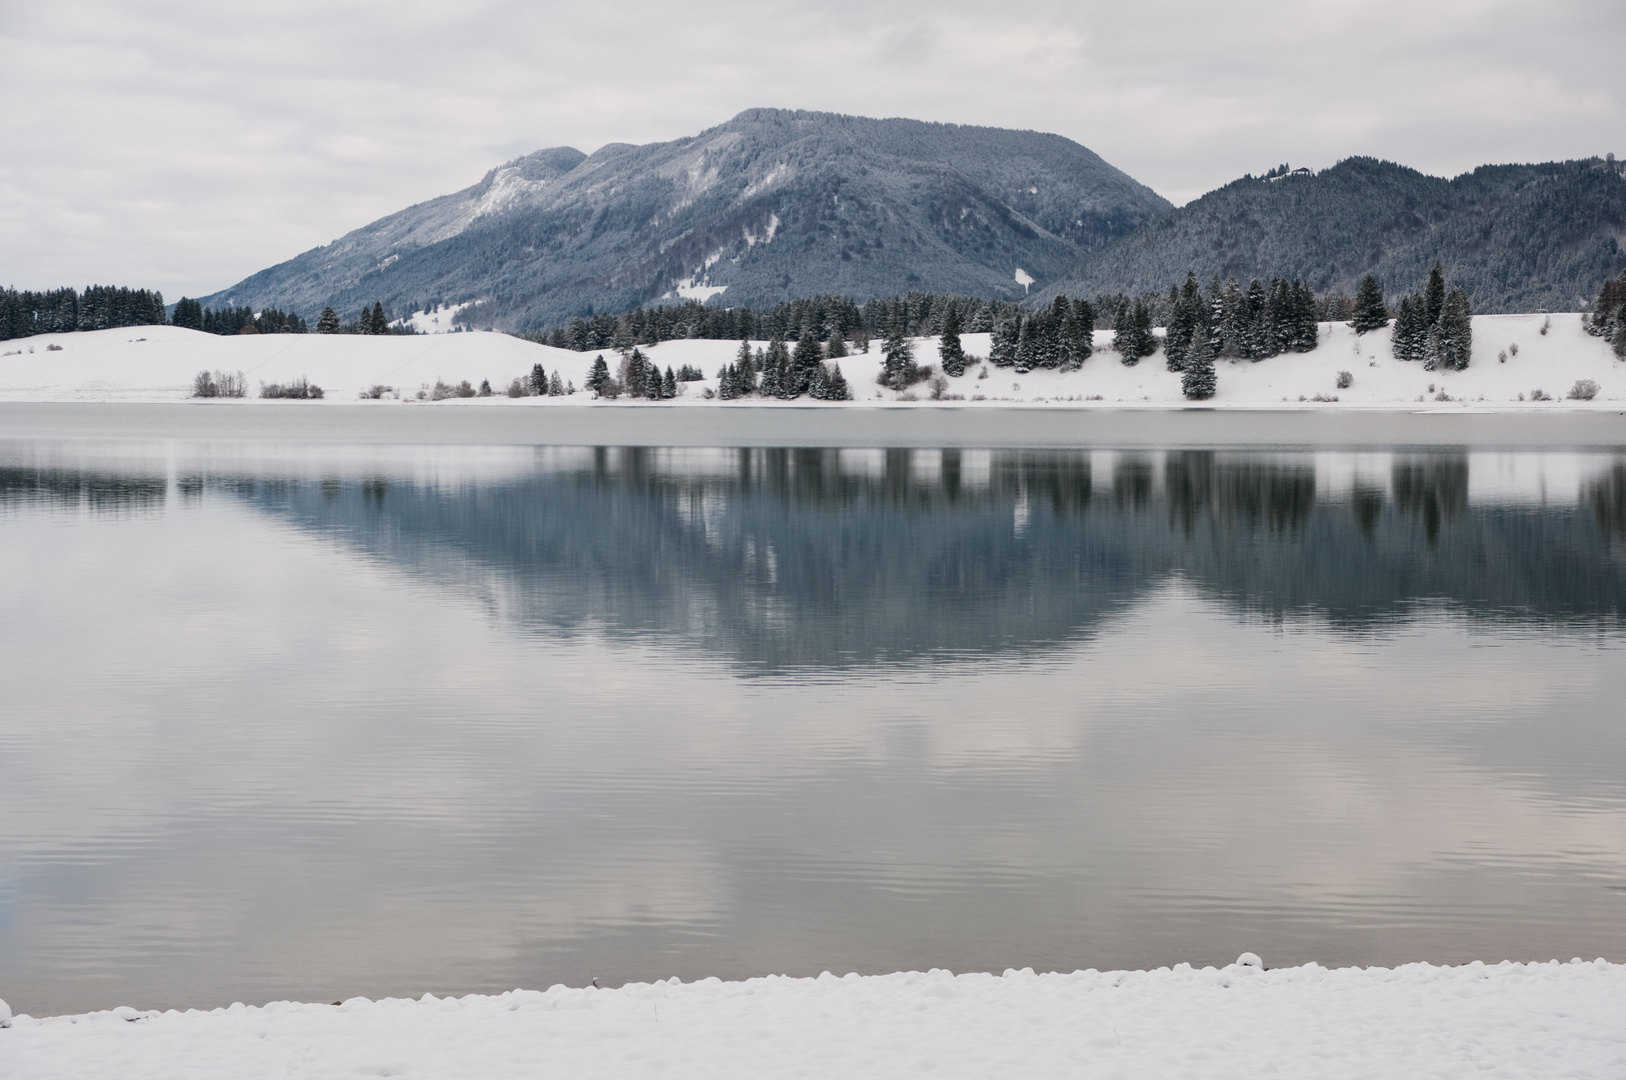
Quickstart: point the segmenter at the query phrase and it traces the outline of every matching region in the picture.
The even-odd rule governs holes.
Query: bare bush
[[[1552,399],[1544,390],[1537,388],[1530,393],[1530,401],[1551,401]]]
[[[194,380],[193,396],[207,398],[223,397],[230,398],[242,398],[246,396],[246,379],[242,372],[216,372],[200,371]]]
[[[1571,400],[1591,401],[1595,398],[1600,388],[1595,381],[1588,379],[1580,379],[1575,382],[1566,396]]]
[[[1353,377],[1352,373],[1346,370],[1342,370],[1337,373],[1336,382],[1336,388],[1342,390],[1350,388],[1353,383]]]
[[[526,379],[519,377],[515,377],[509,385],[506,391],[506,395],[511,398],[519,398],[527,396],[530,392],[530,388]]]
[[[359,397],[368,400],[378,400],[395,393],[394,387],[382,384],[376,384],[359,392]]]
[[[271,399],[313,400],[324,398],[324,392],[321,387],[309,382],[305,376],[301,376],[284,384],[274,383],[261,385],[260,398]]]
[[[1516,358],[1519,353],[1519,347],[1516,342],[1509,345],[1508,350],[1509,355]]]

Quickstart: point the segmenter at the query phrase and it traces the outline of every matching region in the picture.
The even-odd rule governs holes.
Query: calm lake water
[[[336,445],[10,439],[0,445],[0,993],[34,1015],[126,1004],[148,1007],[473,991],[683,976],[1223,963],[1250,949],[1274,964],[1626,957],[1626,461],[1620,452],[698,449]]]

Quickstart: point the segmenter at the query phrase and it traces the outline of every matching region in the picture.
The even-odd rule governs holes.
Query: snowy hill
[[[473,325],[525,329],[548,326],[591,310],[622,310],[668,297],[726,294],[730,303],[759,304],[829,291],[864,298],[913,288],[1021,299],[1030,283],[1056,281],[1086,252],[1169,210],[1167,201],[1068,138],[1033,132],[757,108],[696,136],[642,147],[613,143],[588,156],[568,147],[543,150],[505,164],[468,189],[405,209],[203,299],[206,304],[285,308],[313,316],[327,303],[346,317],[380,299],[396,318],[441,302],[483,301]]]
[[[322,405],[357,404],[361,392],[377,384],[394,388],[382,404],[414,400],[438,383],[489,382],[497,396],[428,403],[435,407],[462,406],[658,408],[652,401],[596,401],[589,395],[507,398],[502,391],[538,364],[580,388],[595,354],[560,350],[494,332],[409,336],[250,335],[225,337],[161,326],[40,336],[16,342],[0,358],[0,401],[173,401],[188,398],[198,371],[243,372],[253,404],[259,385],[307,377],[327,391]],[[1207,406],[1226,408],[1597,408],[1619,409],[1626,404],[1626,367],[1604,342],[1583,332],[1580,315],[1475,316],[1473,361],[1465,372],[1430,371],[1392,359],[1388,330],[1358,336],[1344,324],[1322,324],[1320,347],[1308,354],[1286,354],[1258,362],[1219,362],[1217,396]],[[859,405],[1065,405],[1083,408],[1184,407],[1179,375],[1166,370],[1161,353],[1127,368],[1110,348],[1110,333],[1097,334],[1097,353],[1076,372],[1037,370],[1026,373],[974,364],[963,377],[945,380],[945,402],[932,402],[929,381],[900,396],[875,384],[881,360],[878,350],[839,361]],[[678,339],[643,350],[661,367],[698,366],[709,379],[688,384],[673,405],[737,408],[821,403],[707,399],[718,369],[734,357],[737,343]],[[1577,380],[1592,380],[1601,388],[1591,403],[1563,400]],[[915,340],[917,361],[935,361],[936,339]],[[986,356],[989,335],[965,335],[967,352]],[[1349,388],[1336,387],[1340,371],[1352,378]]]

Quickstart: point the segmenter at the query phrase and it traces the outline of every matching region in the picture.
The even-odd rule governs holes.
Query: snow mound
[[[1130,1076],[1141,1078],[1278,1075],[1300,1078],[1378,1076],[1579,1078],[1621,1075],[1626,1064],[1626,965],[1559,963],[1328,969],[1315,964],[1266,971],[1250,965],[1037,975],[1031,970],[959,975],[939,970],[888,975],[631,984],[618,989],[566,988],[456,998],[352,999],[337,1006],[278,1002],[262,1006],[124,1016],[117,1011],[42,1019],[20,1016],[0,1043],[7,1076],[139,1080],[233,1077],[645,1077],[772,1080],[797,1076]]]

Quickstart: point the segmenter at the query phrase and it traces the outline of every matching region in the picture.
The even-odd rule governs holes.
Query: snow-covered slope
[[[1254,966],[1036,975],[1030,970],[957,976],[945,971],[866,977],[670,982],[442,999],[353,999],[340,1005],[279,1003],[202,1012],[141,1013],[131,1008],[40,1020],[21,1015],[0,1037],[0,1072],[33,1080],[182,1080],[225,1077],[704,1077],[710,1080],[804,1076],[1085,1077],[1433,1077],[1617,1078],[1626,1071],[1626,966],[1576,961],[1569,964],[1328,969],[1315,965],[1266,971]]]
[[[378,383],[396,388],[396,397],[409,400],[434,382],[489,381],[498,397],[439,402],[435,406],[571,407],[653,407],[643,401],[594,401],[590,395],[511,399],[500,395],[512,379],[526,376],[536,363],[581,387],[594,355],[554,349],[500,334],[470,333],[416,336],[278,335],[219,337],[171,327],[148,327],[34,337],[11,343],[0,359],[0,400],[78,401],[91,400],[149,401],[185,399],[199,370],[243,371],[253,396],[260,385],[306,376],[328,391],[324,404],[355,403],[361,391]],[[1579,314],[1476,316],[1473,361],[1466,372],[1424,371],[1421,365],[1392,359],[1389,330],[1358,336],[1343,324],[1323,324],[1318,350],[1263,360],[1218,363],[1218,396],[1206,405],[1223,408],[1354,407],[1393,409],[1532,408],[1622,408],[1626,403],[1626,367],[1601,340],[1584,334]],[[1185,406],[1178,374],[1167,372],[1161,354],[1128,368],[1110,348],[1110,333],[1097,334],[1098,351],[1078,372],[1016,371],[975,364],[963,377],[947,380],[946,405],[1033,404],[1116,408]],[[730,402],[704,398],[720,367],[734,358],[737,342],[679,339],[643,350],[661,367],[697,366],[711,378],[686,385],[677,405],[737,408],[793,404],[752,399]],[[877,386],[881,357],[875,350],[839,361],[859,405],[933,404],[929,382],[900,395]],[[1592,402],[1564,401],[1572,385],[1586,378],[1601,388]],[[915,341],[918,362],[935,361],[937,341],[929,338]],[[966,335],[967,351],[986,356],[988,335]],[[1337,388],[1339,372],[1349,371],[1353,385]],[[1538,389],[1554,401],[1533,401]]]

